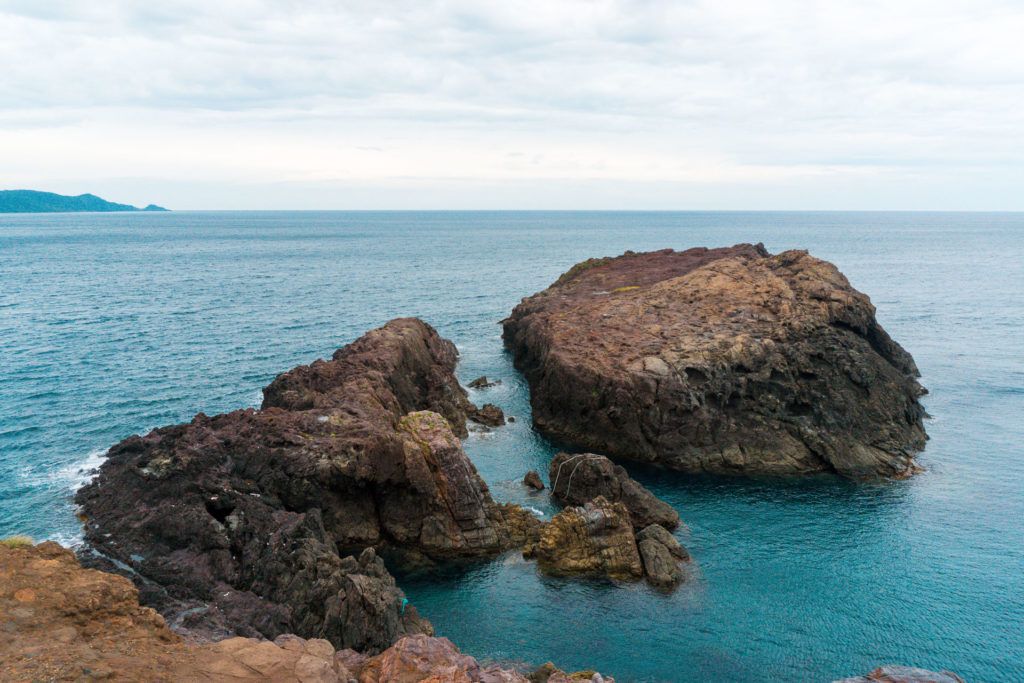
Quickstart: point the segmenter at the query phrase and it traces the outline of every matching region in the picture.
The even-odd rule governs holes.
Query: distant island
[[[148,211],[168,211],[168,209],[152,204],[141,209],[131,205],[110,202],[92,194],[84,194],[77,196],[66,196],[53,193],[30,190],[0,190],[0,213],[40,213],[63,212],[125,212]]]

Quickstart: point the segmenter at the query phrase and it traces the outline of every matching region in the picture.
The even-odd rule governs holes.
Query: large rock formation
[[[606,457],[590,453],[572,454],[561,452],[556,455],[549,466],[549,480],[552,486],[552,496],[564,505],[582,505],[600,496],[612,502],[622,502],[628,511],[634,528],[641,529],[652,524],[658,524],[670,530],[677,528],[680,522],[678,513],[669,505],[655,496],[643,486],[631,478],[623,467],[613,463]]]
[[[520,508],[495,504],[455,434],[466,434],[466,412],[473,409],[454,376],[455,347],[417,319],[399,319],[336,351],[332,360],[316,362],[281,375],[264,390],[264,407],[210,417],[200,414],[192,422],[129,438],[112,448],[96,480],[78,492],[88,545],[129,570],[143,590],[143,599],[174,619],[175,626],[210,636],[240,635],[273,638],[284,632],[327,639],[337,646],[379,652],[404,634],[430,631],[406,601],[377,554],[405,563],[437,562],[490,555],[522,544],[537,533],[538,520]]]
[[[0,543],[0,659],[0,679],[7,681],[76,681],[80,680],[220,682],[224,681],[292,683],[398,683],[430,680],[470,683],[527,683],[527,679],[516,671],[495,666],[484,667],[457,649],[448,639],[418,635],[406,636],[374,658],[348,650],[338,651],[326,640],[283,635],[272,641],[235,637],[213,643],[189,643],[171,630],[157,612],[139,605],[137,588],[122,576],[81,568],[71,552],[51,542],[35,545],[10,546]],[[571,680],[554,667],[547,680]],[[585,680],[613,682],[596,675]]]
[[[669,250],[586,261],[573,267],[545,291],[523,300],[504,323],[504,339],[531,385],[534,424],[550,437],[583,449],[655,463],[688,472],[787,474],[833,472],[850,477],[903,476],[915,472],[913,453],[924,446],[923,410],[917,399],[924,393],[913,359],[878,326],[873,305],[831,264],[795,250],[772,256],[760,245],[744,244],[722,249]]]

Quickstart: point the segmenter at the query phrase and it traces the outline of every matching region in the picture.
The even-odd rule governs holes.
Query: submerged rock
[[[923,409],[918,400],[925,391],[915,379],[919,374],[911,356],[887,335],[875,319],[875,308],[833,265],[796,250],[772,256],[760,245],[743,244],[721,249],[668,250],[586,261],[573,267],[545,291],[523,300],[504,323],[504,339],[530,384],[535,426],[550,437],[580,448],[653,463],[688,472],[799,474],[831,471],[851,478],[904,476],[917,471],[912,455],[924,446]]]
[[[496,504],[455,434],[465,434],[466,413],[473,409],[454,376],[456,348],[417,319],[399,319],[373,331],[335,353],[332,361],[319,361],[282,374],[264,390],[264,407],[210,417],[200,414],[191,423],[158,429],[113,446],[95,481],[78,492],[88,546],[130,568],[147,601],[175,620],[176,627],[209,636],[235,635],[273,638],[285,632],[327,638],[337,647],[379,652],[403,635],[430,631],[385,569],[377,553],[408,565],[490,556],[535,538],[540,521],[516,506]]]
[[[917,668],[897,665],[888,665],[877,668],[864,676],[857,676],[836,681],[833,683],[964,683],[963,679],[955,673],[947,671],[935,672]]]
[[[539,473],[534,470],[530,470],[524,477],[523,484],[535,491],[540,491],[545,489],[545,485],[541,479]]]
[[[680,523],[679,515],[671,506],[659,499],[644,487],[630,477],[624,468],[613,463],[606,457],[589,453],[573,454],[562,452],[556,455],[549,466],[549,479],[552,484],[552,496],[563,505],[581,505],[600,496],[612,502],[622,502],[628,511],[634,527],[640,529],[652,524],[659,524],[668,529],[675,529]]]
[[[537,560],[539,567],[545,572],[556,575],[583,575],[633,581],[643,576],[643,569],[628,512],[622,503],[611,503],[601,496],[581,507],[569,507],[561,512],[542,528],[538,542],[526,548],[523,555]]]

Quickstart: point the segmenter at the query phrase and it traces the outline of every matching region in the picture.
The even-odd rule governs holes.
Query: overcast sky
[[[934,0],[631,2],[357,2],[242,0],[80,1],[0,0],[0,189],[32,188],[183,209],[248,208],[953,209],[1024,210],[1024,1]]]

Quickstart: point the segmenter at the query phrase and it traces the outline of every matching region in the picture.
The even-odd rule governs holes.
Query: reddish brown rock
[[[473,658],[463,654],[447,639],[422,635],[406,636],[378,656],[370,657],[348,650],[338,651],[325,639],[305,639],[286,633],[273,641],[236,637],[213,643],[189,642],[170,630],[157,612],[138,604],[138,590],[125,577],[80,567],[72,552],[50,542],[35,546],[9,547],[0,543],[0,622],[5,637],[0,638],[0,678],[4,681],[85,681],[90,680],[215,683],[223,681],[293,683],[397,683],[419,681],[482,683],[527,683],[527,679],[513,670],[494,666],[482,667]]]
[[[746,474],[801,474],[830,471],[853,478],[906,476],[916,470],[912,455],[924,446],[922,392],[914,360],[876,323],[874,306],[833,265],[796,250],[772,256],[762,246],[745,244],[723,249],[669,250],[586,261],[572,268],[547,290],[523,300],[504,323],[504,339],[530,384],[535,426],[555,440],[609,455],[655,463],[683,471]]]
[[[424,322],[402,318],[368,334],[335,353],[332,361],[319,361],[281,375],[266,389],[263,410],[244,410],[213,417],[198,415],[191,423],[158,429],[142,437],[132,437],[112,448],[96,480],[78,493],[90,547],[130,567],[146,603],[157,607],[180,629],[210,637],[240,636],[273,638],[284,633],[328,638],[336,647],[379,652],[403,635],[431,630],[405,599],[377,554],[408,565],[488,556],[524,544],[540,522],[515,506],[496,505],[454,433],[465,433],[465,412],[472,409],[454,376],[455,349]]]
[[[955,673],[947,671],[935,672],[913,667],[894,665],[887,665],[876,669],[864,676],[860,676],[844,679],[834,683],[964,683],[963,679]]]
[[[525,486],[526,486],[534,491],[541,491],[545,489],[545,485],[541,479],[539,473],[534,470],[530,470],[524,477],[523,482]]]
[[[612,502],[622,502],[628,511],[634,528],[641,529],[652,524],[659,524],[670,530],[680,526],[679,514],[669,505],[655,496],[643,486],[631,478],[623,467],[613,463],[606,457],[590,453],[572,454],[562,452],[555,456],[549,467],[549,479],[552,484],[552,496],[563,505],[581,505],[600,496]]]

